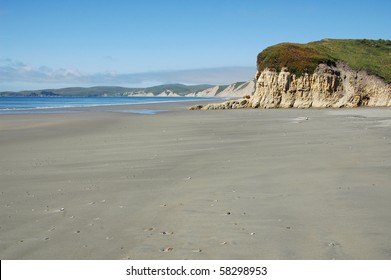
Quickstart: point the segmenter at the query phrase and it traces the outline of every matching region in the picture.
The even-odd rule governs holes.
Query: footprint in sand
[[[162,235],[172,235],[175,233],[173,232],[168,232],[164,231],[159,233]]]
[[[173,250],[173,248],[172,247],[168,247],[160,250],[162,251],[160,252],[172,252]]]
[[[334,242],[330,242],[326,245],[328,245],[328,247],[336,247],[341,246],[340,243],[333,241]]]

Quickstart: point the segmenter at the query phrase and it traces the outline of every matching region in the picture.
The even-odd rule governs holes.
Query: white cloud
[[[115,72],[106,72],[90,74],[83,73],[76,69],[67,69],[63,68],[55,69],[46,66],[34,67],[21,62],[8,59],[0,59],[0,91],[11,90],[17,90],[32,89],[25,87],[30,85],[35,88],[51,88],[73,86],[80,86],[113,85],[131,87],[143,87],[161,84],[175,83],[192,84],[214,84],[219,85],[248,80],[253,79],[255,72],[255,67],[228,67],[199,69],[137,73],[120,74]]]
[[[44,66],[37,68],[19,61],[15,61],[10,59],[0,59],[0,84],[5,82],[9,83],[14,82],[14,83],[21,82],[34,82],[39,83],[72,81],[76,81],[82,76],[77,70],[71,69],[52,69],[48,67]]]

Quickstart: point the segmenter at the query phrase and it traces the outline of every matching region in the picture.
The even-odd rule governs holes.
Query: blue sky
[[[177,82],[191,84],[203,83],[220,84],[251,79],[255,73],[255,63],[257,54],[268,46],[282,42],[293,42],[304,43],[325,38],[346,38],[391,39],[391,1],[386,0],[358,1],[329,0],[325,1],[199,0],[127,0],[96,0],[92,1],[84,0],[0,0],[0,91],[78,86],[112,85],[125,86],[144,86]]]

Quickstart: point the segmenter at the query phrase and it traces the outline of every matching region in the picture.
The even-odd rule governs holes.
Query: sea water
[[[220,98],[190,97],[0,97],[0,114],[15,114],[38,113],[61,113],[78,112],[83,111],[82,107],[91,107],[115,105],[150,104],[155,103],[178,102],[196,101],[215,100],[220,100]],[[135,109],[130,110],[118,109],[118,110],[113,107],[108,110],[95,110],[98,111],[108,111],[113,112],[151,114],[159,113],[161,110]],[[70,109],[65,111],[64,108]]]

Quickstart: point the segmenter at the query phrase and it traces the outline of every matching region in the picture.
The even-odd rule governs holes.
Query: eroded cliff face
[[[266,69],[256,75],[256,92],[249,101],[249,107],[258,108],[288,108],[292,107],[301,108],[315,107],[319,108],[324,107],[346,107],[369,106],[391,106],[391,85],[386,83],[384,80],[376,76],[370,75],[364,71],[355,71],[351,69],[346,65],[342,63],[338,63],[334,66],[329,66],[321,63],[312,74],[307,74],[297,77],[289,72],[286,68],[279,72]]]
[[[333,107],[383,106],[391,106],[391,85],[384,80],[374,75],[370,75],[364,71],[357,71],[353,70],[344,63],[340,62],[333,66],[324,64],[320,64],[312,74],[307,74],[297,77],[289,72],[287,68],[283,68],[280,72],[268,69],[258,72],[256,76],[256,88],[255,92],[252,96],[233,101],[228,101],[221,104],[211,104],[191,109],[220,109],[243,108],[305,108],[314,107],[318,108]]]

